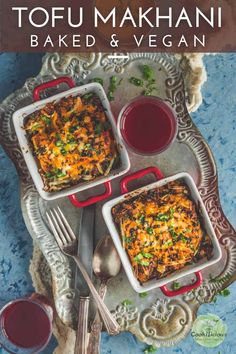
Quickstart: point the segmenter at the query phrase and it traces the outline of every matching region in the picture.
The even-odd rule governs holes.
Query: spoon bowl
[[[111,278],[114,277],[120,272],[121,264],[120,258],[117,252],[113,242],[110,236],[109,235],[105,235],[98,243],[94,253],[93,262],[93,270],[96,276],[102,280],[100,281],[106,281]]]

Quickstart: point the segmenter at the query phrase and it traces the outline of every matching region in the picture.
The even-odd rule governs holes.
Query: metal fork
[[[118,324],[99,295],[82,263],[77,255],[78,243],[77,239],[68,222],[59,207],[51,209],[49,212],[45,212],[47,217],[51,228],[59,247],[64,254],[73,258],[80,270],[85,280],[86,281],[96,303],[102,319],[106,328],[108,333],[112,335],[118,334],[120,329]]]

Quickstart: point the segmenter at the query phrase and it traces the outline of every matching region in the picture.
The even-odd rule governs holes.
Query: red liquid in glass
[[[38,305],[34,303],[22,300],[14,303],[10,305],[4,310],[3,317],[3,326],[7,336],[10,341],[16,345],[21,347],[26,348],[42,347],[47,341],[49,337],[51,330],[51,326],[50,321],[47,315],[43,309]]]
[[[164,103],[162,101],[151,98],[140,98],[129,105],[126,109],[123,114],[121,129],[122,134],[127,143],[136,150],[142,153],[153,153],[162,151],[170,144],[175,135],[176,129],[176,119],[171,109]]]

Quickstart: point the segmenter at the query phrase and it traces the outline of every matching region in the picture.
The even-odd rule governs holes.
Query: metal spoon
[[[112,240],[110,236],[106,235],[101,239],[97,245],[94,253],[93,262],[93,270],[95,274],[101,281],[100,287],[98,292],[101,298],[104,300],[107,288],[107,283],[111,277],[115,277],[119,273],[121,266],[121,262]],[[91,331],[89,339],[87,354],[100,354],[100,343],[102,327],[102,323],[98,311],[97,311],[93,322],[91,326]]]

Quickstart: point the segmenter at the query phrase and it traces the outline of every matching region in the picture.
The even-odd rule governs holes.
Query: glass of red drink
[[[128,103],[121,111],[118,118],[118,130],[127,146],[136,153],[144,155],[148,155],[161,153],[169,147],[175,139],[177,134],[177,118],[175,113],[171,106],[160,98],[152,96],[140,96]]]
[[[47,346],[52,334],[52,330],[53,310],[44,297],[39,295],[40,296],[34,296],[30,298],[24,298],[15,300],[5,305],[0,312],[0,342],[3,348],[7,350],[9,353],[26,354],[31,354],[40,352]]]

